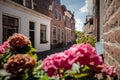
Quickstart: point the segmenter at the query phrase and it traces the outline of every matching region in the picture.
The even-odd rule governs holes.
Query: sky
[[[83,26],[85,22],[86,15],[88,14],[88,8],[87,10],[88,4],[88,0],[61,0],[61,4],[66,6],[68,10],[71,10],[69,11],[74,12],[74,14],[76,22],[75,26],[77,31],[83,31]]]

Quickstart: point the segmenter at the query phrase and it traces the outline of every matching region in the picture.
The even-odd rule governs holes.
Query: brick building
[[[85,33],[85,35],[87,35],[91,37],[92,37],[96,36],[97,38],[97,42],[99,42],[102,38],[102,32],[103,18],[103,6],[102,8],[103,4],[103,0],[90,0],[87,2],[91,4],[88,4],[89,8],[88,6],[88,15],[86,17],[86,21],[84,25],[85,25],[84,31]]]
[[[64,37],[64,22],[63,15],[64,15],[62,11],[62,6],[61,8],[60,0],[59,1],[57,0],[52,0],[52,5],[51,3],[49,11],[49,15],[52,19],[51,24],[51,49],[58,47],[61,43],[62,45],[62,43],[64,39],[63,35]],[[62,32],[62,36],[61,34]]]
[[[72,11],[67,10],[64,12],[65,17],[64,21],[65,25],[65,44],[67,45],[73,43],[74,43],[75,39],[75,23],[74,14],[70,12]]]
[[[60,0],[52,0],[52,4],[50,4],[49,9],[49,15],[52,19],[51,24],[51,49],[55,49],[54,48],[63,46],[68,45],[68,43],[74,42],[75,40],[75,25],[74,14],[73,14],[68,10],[67,9],[65,6],[66,5],[61,5]]]
[[[103,30],[104,46],[104,50],[105,48],[104,55],[104,60],[106,64],[111,65],[116,67],[117,69],[118,80],[120,80],[120,1],[118,0],[104,0],[104,15],[103,19],[104,18],[103,26]]]
[[[97,35],[94,34],[95,32],[93,24],[93,18],[90,14],[90,16],[86,16],[86,22],[84,24],[84,35],[87,36],[91,37],[92,38]]]
[[[104,58],[104,62],[108,65],[111,66],[115,66],[117,70],[118,80],[120,79],[120,1],[118,0],[92,0],[93,4],[93,11],[92,16],[93,14],[93,25],[95,29],[93,30],[95,30],[95,34],[97,38],[97,42],[102,42],[103,44],[104,50],[103,54]]]

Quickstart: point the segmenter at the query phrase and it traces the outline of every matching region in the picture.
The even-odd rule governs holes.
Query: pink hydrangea
[[[16,33],[14,34],[10,37],[8,39],[9,44],[11,48],[16,48],[17,47],[21,48],[26,45],[31,44],[30,40],[24,35],[19,33]]]
[[[92,46],[88,43],[86,44],[82,44],[78,45],[78,51],[82,53],[80,54],[84,54],[84,56],[89,56],[97,54],[94,47]]]
[[[8,60],[6,64],[4,64],[4,69],[8,72],[12,74],[11,77],[15,77],[20,76],[23,74],[26,69],[28,70],[33,68],[35,66],[36,62],[36,60],[32,57],[28,55],[24,54],[18,54],[16,55],[12,55]]]
[[[97,54],[94,47],[87,43],[87,44],[73,45],[70,49],[65,52],[65,53],[70,54],[70,57],[69,57],[71,64],[75,62],[78,62],[82,65],[91,65],[92,64],[94,66],[101,65],[103,62],[102,57]]]
[[[0,54],[1,54],[5,53],[5,49],[4,48],[0,46]]]
[[[110,66],[110,67],[104,64],[103,65],[102,72],[103,72],[112,77],[113,76],[115,75],[116,69],[112,66]]]
[[[89,44],[81,44],[79,45],[74,45],[67,50],[63,51],[65,52],[57,53],[53,54],[49,56],[45,59],[43,61],[42,65],[43,69],[47,72],[49,76],[51,76],[59,74],[59,73],[56,72],[60,70],[60,69],[69,70],[72,68],[73,63],[79,62],[81,66],[82,65],[86,65],[93,69],[93,70],[97,72],[101,71],[103,63],[102,57],[97,54],[94,47]],[[110,72],[107,74],[111,74]],[[52,73],[51,71],[52,69]]]
[[[3,45],[0,46],[0,54],[6,53],[5,52],[5,48],[7,48],[9,44],[8,43],[6,40],[3,44]]]
[[[102,65],[103,64],[103,60],[102,57],[97,54],[96,55],[90,56],[91,63],[90,64],[95,66]]]
[[[66,70],[71,69],[72,65],[68,63],[67,59],[68,57],[68,55],[67,55],[62,52],[60,53],[56,53],[49,56],[45,59],[43,61],[42,65],[43,69],[47,72],[49,76],[51,76],[59,74],[60,73],[54,73],[60,70],[61,69],[65,69]],[[52,71],[51,72],[51,70],[52,70]]]
[[[7,48],[9,44],[7,41],[5,41],[2,46],[3,48]]]

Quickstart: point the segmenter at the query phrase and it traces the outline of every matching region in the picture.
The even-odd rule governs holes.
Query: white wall
[[[103,35],[103,8],[104,0],[100,0],[100,11],[99,15],[100,13],[100,19],[99,17],[100,20],[99,19],[100,22],[99,26],[100,24],[100,32],[99,30],[100,34],[100,40],[102,43]]]
[[[103,45],[103,6],[104,0],[100,0],[99,6],[100,4],[99,8],[100,7],[99,15],[100,13],[99,17],[100,17],[99,19],[100,23],[99,24],[100,28],[99,26],[100,30],[99,28],[100,32],[99,30],[100,34],[99,33],[100,38],[100,41],[95,44],[95,47],[98,54],[103,54],[104,50]]]
[[[5,14],[15,17],[19,19],[19,25],[20,23],[19,27],[19,31],[18,32],[23,34],[29,37],[29,21],[31,21],[35,23],[35,48],[36,48],[38,52],[48,50],[50,49],[50,24],[51,18],[48,17],[42,14],[39,15],[39,13],[34,11],[35,12],[30,12],[29,10],[31,9],[23,9],[18,7],[17,9],[17,7],[13,5],[3,4],[0,3],[0,44],[2,44],[2,15]],[[40,24],[43,24],[47,26],[47,39],[48,43],[44,44],[40,44]],[[29,11],[26,11],[27,10]]]
[[[2,16],[1,7],[0,10],[0,44],[2,44]]]

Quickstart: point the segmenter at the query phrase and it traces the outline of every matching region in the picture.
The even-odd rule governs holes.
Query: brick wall
[[[104,17],[103,26],[103,33],[104,43],[104,47],[105,51],[104,49],[104,55],[103,53],[104,57],[104,60],[106,64],[114,66],[117,68],[117,73],[119,80],[120,78],[120,1],[118,0],[104,0],[104,15],[103,19]]]

